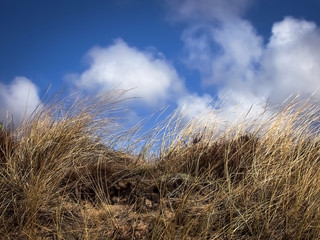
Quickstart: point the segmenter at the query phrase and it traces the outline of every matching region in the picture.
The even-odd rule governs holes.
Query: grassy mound
[[[318,120],[318,106],[308,104],[291,104],[254,129],[244,125],[233,126],[222,131],[208,125],[199,132],[199,123],[189,123],[166,128],[172,129],[163,134],[162,143],[150,148],[150,141],[142,147],[129,142],[131,134],[114,132],[115,122],[111,117],[101,117],[106,110],[112,110],[116,101],[109,97],[93,100],[77,100],[71,104],[64,104],[45,107],[14,131],[0,130],[0,239],[320,239],[320,136],[317,130]],[[158,151],[153,150],[158,146]]]

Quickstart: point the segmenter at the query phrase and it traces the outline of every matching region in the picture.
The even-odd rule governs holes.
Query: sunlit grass
[[[208,122],[194,120],[184,121],[178,111],[151,130],[149,137],[138,137],[136,129],[117,131],[117,119],[122,117],[116,106],[122,93],[110,93],[105,96],[92,99],[79,98],[70,102],[66,100],[40,109],[17,129],[10,131],[4,125],[0,131],[0,239],[320,239],[320,138],[318,128],[319,104],[296,99],[285,104],[268,119],[259,122],[247,121],[227,128]]]

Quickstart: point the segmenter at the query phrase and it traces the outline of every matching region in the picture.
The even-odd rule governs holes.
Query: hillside
[[[6,130],[5,123],[0,133],[0,239],[7,239],[280,239],[320,239],[320,136],[317,127],[319,106],[311,103],[290,103],[270,119],[255,127],[244,125],[233,126],[223,131],[209,125],[200,129],[197,122],[181,123],[170,121],[158,143],[156,139],[130,141],[131,130],[116,136],[112,131],[115,121],[99,117],[106,107],[113,108],[109,98],[105,99],[75,102],[63,113],[64,105],[45,106],[15,130]]]

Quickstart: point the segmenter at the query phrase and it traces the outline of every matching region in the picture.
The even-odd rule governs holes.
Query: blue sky
[[[70,0],[66,1],[18,0],[0,0],[0,121],[4,121],[8,113],[16,119],[20,119],[29,114],[37,104],[46,101],[40,97],[50,85],[52,93],[66,87],[70,91],[76,88],[85,94],[92,95],[117,88],[130,90],[127,97],[137,97],[129,102],[130,109],[128,115],[136,121],[167,106],[178,107],[190,118],[195,117],[205,110],[212,118],[217,118],[215,100],[221,104],[220,110],[231,122],[240,113],[252,108],[252,118],[263,111],[266,102],[275,105],[279,104],[291,94],[301,93],[307,97],[320,87],[320,0],[178,0]],[[319,98],[320,94],[315,93],[315,97]]]

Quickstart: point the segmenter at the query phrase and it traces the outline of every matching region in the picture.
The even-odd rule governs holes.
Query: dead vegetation
[[[120,147],[122,142],[128,141],[129,132],[116,135],[114,121],[107,117],[100,118],[105,109],[113,109],[116,99],[109,97],[98,100],[77,100],[65,110],[66,103],[43,108],[30,119],[13,131],[0,130],[0,239],[320,239],[320,136],[315,127],[318,121],[317,105],[298,105],[291,103],[281,111],[263,128],[248,132],[244,126],[230,128],[216,138],[209,124],[201,134],[192,131],[192,124],[173,127],[171,134],[159,148],[159,152],[146,153],[151,146],[145,145],[139,152],[127,151],[135,147]]]

